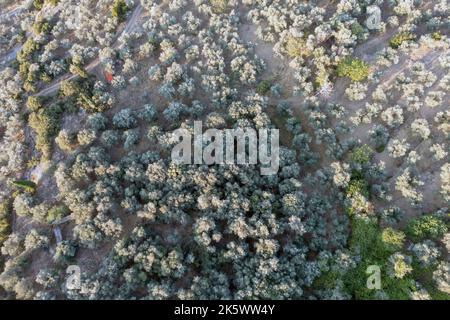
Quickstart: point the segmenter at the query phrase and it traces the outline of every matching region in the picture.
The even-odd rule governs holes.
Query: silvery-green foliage
[[[20,216],[27,216],[31,214],[31,210],[33,203],[33,197],[26,193],[22,193],[18,195],[17,195],[14,200],[13,205],[15,212]]]
[[[439,258],[441,254],[438,248],[434,242],[430,240],[425,240],[424,242],[413,244],[409,249],[420,264],[424,267],[426,267],[435,262]]]
[[[4,242],[1,248],[1,251],[2,255],[7,256],[13,256],[11,257],[18,256],[23,250],[23,240],[18,234],[14,233],[13,233],[9,235],[9,236]]]
[[[26,236],[24,241],[24,245],[26,250],[32,250],[47,246],[49,243],[49,239],[47,236],[40,234],[34,229],[32,229]]]
[[[123,136],[124,144],[124,148],[129,150],[130,149],[139,142],[140,136],[140,134],[139,129],[130,129],[125,131],[124,130]]]
[[[59,281],[59,275],[57,271],[58,270],[50,269],[43,269],[39,271],[39,272],[36,276],[35,282],[47,289],[55,288]]]
[[[389,131],[384,126],[380,125],[375,125],[374,128],[369,131],[369,137],[372,143],[374,143],[375,147],[377,148],[384,147],[387,143],[389,140]]]
[[[137,111],[137,117],[148,122],[154,121],[157,116],[157,111],[154,105],[150,104],[146,104],[141,109]]]
[[[119,132],[115,130],[107,130],[101,133],[101,140],[104,145],[110,147],[116,145],[119,141],[120,139]]]
[[[182,103],[178,102],[171,102],[163,112],[164,117],[169,121],[175,121],[180,120],[181,115],[186,112],[187,108],[187,106]]]
[[[61,243],[57,244],[53,258],[54,261],[59,264],[65,264],[70,262],[75,256],[77,248],[76,247],[73,242],[67,240],[63,240]]]
[[[430,136],[431,132],[429,128],[429,125],[426,119],[416,119],[412,122],[411,127],[411,129],[413,133],[423,139],[427,139]]]
[[[437,268],[433,273],[433,279],[436,283],[439,290],[448,294],[450,293],[450,263],[443,261],[441,262],[440,262]]]
[[[103,114],[99,113],[96,113],[89,116],[87,120],[88,126],[92,129],[96,131],[102,131],[106,129],[108,125],[108,120]]]
[[[362,84],[358,82],[354,83],[352,83],[345,91],[346,94],[350,101],[358,101],[363,100],[366,96],[366,92],[368,88],[367,85]]]
[[[411,146],[407,143],[405,139],[400,140],[394,139],[392,140],[391,140],[387,148],[389,155],[395,158],[403,157],[407,152],[410,147]]]
[[[388,262],[389,260],[389,266],[388,273],[391,277],[396,278],[403,278],[412,271],[412,267],[411,266],[412,260],[410,256],[406,256],[398,252],[389,257]]]
[[[417,204],[423,201],[423,194],[416,189],[424,184],[419,178],[418,174],[411,169],[410,168],[406,168],[401,175],[397,176],[395,187],[404,197],[412,201],[412,204]]]
[[[435,159],[439,161],[447,157],[449,152],[445,151],[445,145],[443,144],[433,144],[429,149]]]
[[[113,118],[113,122],[114,126],[120,129],[129,129],[135,127],[137,124],[137,119],[135,118],[135,114],[131,109],[127,108],[121,110],[115,114]]]
[[[91,249],[98,247],[100,243],[103,239],[102,231],[92,223],[82,223],[84,224],[79,224],[73,229],[74,236],[80,243],[81,245]]]
[[[92,130],[84,129],[85,130],[81,130],[77,135],[77,140],[80,146],[87,146],[93,143],[97,137],[96,131]]]
[[[441,193],[445,201],[449,201],[450,199],[450,163],[445,163],[441,168],[440,176],[441,182]]]
[[[390,127],[396,127],[402,124],[403,124],[404,118],[403,114],[403,110],[402,108],[398,106],[394,106],[394,107],[387,108],[386,110],[382,112],[381,117],[382,120]]]

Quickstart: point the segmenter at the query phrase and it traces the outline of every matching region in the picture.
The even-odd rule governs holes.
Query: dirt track
[[[119,39],[124,35],[132,31],[137,20],[140,16],[142,12],[143,8],[139,3],[134,10],[131,16],[120,35],[117,36],[112,48],[117,48],[119,45]],[[71,80],[77,78],[79,75],[66,75],[61,78],[57,80],[57,82],[44,89],[35,95],[38,96],[42,96],[49,95],[57,91],[63,81]],[[98,57],[91,62],[84,68],[88,71],[90,71],[96,67],[101,62]]]

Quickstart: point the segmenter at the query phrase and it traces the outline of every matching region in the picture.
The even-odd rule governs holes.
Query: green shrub
[[[88,112],[102,112],[106,110],[109,106],[100,99],[98,95],[93,94],[94,81],[91,81],[96,77],[91,77],[85,78],[80,78],[74,81],[68,81],[62,82],[59,93],[60,97],[66,98],[64,102],[66,111],[73,112],[77,111],[77,108],[80,107],[84,109]]]
[[[52,75],[51,77],[48,73],[44,72],[41,72],[39,78],[42,81],[46,83],[50,83],[52,80]]]
[[[70,210],[64,205],[59,205],[61,206],[56,206],[52,208],[48,211],[47,218],[47,222],[50,224],[61,219],[65,216],[67,216],[70,212]]]
[[[385,150],[386,146],[382,145],[381,146],[377,146],[375,150],[376,150],[377,153],[381,153]]]
[[[365,164],[369,163],[374,153],[373,149],[369,146],[365,144],[361,146],[356,148],[351,152],[350,156],[350,160],[353,162],[360,164]]]
[[[405,277],[401,279],[391,278],[386,272],[386,265],[384,261],[370,262],[367,260],[362,260],[357,267],[349,271],[343,278],[344,284],[347,292],[351,294],[356,300],[368,300],[379,299],[379,294],[382,292],[386,294],[389,299],[394,300],[409,300],[411,290],[416,290],[415,281],[410,277]],[[367,280],[369,275],[365,272],[370,265],[377,265],[380,267],[381,275],[381,286],[380,290],[372,289],[367,289]]]
[[[268,80],[262,80],[258,85],[256,90],[258,94],[263,95],[267,94],[270,91],[271,87],[271,82]]]
[[[400,250],[401,249],[403,245],[405,240],[405,236],[404,232],[397,230],[394,229],[389,227],[389,228],[384,229],[382,232],[382,240],[387,249],[391,250],[392,251]]]
[[[336,284],[340,277],[338,273],[331,271],[327,271],[329,272],[322,273],[319,277],[314,280],[313,287],[320,290],[332,289],[335,288]]]
[[[286,49],[288,55],[293,58],[302,56],[306,56],[310,54],[310,50],[306,47],[306,42],[303,38],[290,36],[292,37],[289,37],[285,45],[285,49]]]
[[[36,85],[33,82],[27,81],[25,82],[23,87],[26,92],[35,93],[36,93],[37,89]]]
[[[59,94],[63,97],[72,97],[78,95],[81,91],[82,90],[78,83],[74,81],[63,81],[61,84]]]
[[[390,299],[401,300],[405,300],[410,299],[410,292],[417,290],[413,277],[410,275],[401,279],[393,278],[387,274],[387,264],[389,256],[403,243],[404,236],[401,232],[391,229],[385,229],[382,233],[379,229],[378,224],[374,221],[368,221],[358,218],[352,218],[352,229],[350,239],[350,248],[355,254],[360,256],[361,260],[356,267],[350,270],[344,275],[343,280],[346,291],[351,294],[357,299],[378,299],[379,290],[372,290],[367,288],[367,283],[368,275],[366,271],[369,266],[376,265],[380,267],[381,275],[381,289]]]
[[[10,230],[10,224],[6,218],[1,218],[0,221],[0,244],[1,244],[5,241],[9,234]]]
[[[28,75],[28,71],[31,64],[30,62],[26,61],[25,61],[19,64],[19,74],[22,79],[26,79]]]
[[[37,186],[36,185],[33,181],[27,180],[18,180],[13,182],[14,185],[29,192],[33,192],[35,191]]]
[[[414,241],[420,241],[431,238],[438,238],[442,236],[448,229],[444,221],[434,216],[428,215],[420,217],[411,220],[408,224],[406,230],[406,234]]]
[[[402,43],[406,41],[411,41],[416,39],[414,38],[416,38],[414,34],[407,32],[402,32],[392,37],[389,43],[389,44],[391,48],[395,49],[399,48]]]
[[[9,199],[7,199],[0,203],[0,244],[8,237],[11,228],[10,221],[12,206],[12,201]]]
[[[218,14],[226,12],[228,8],[228,0],[210,0],[210,3],[212,7],[213,12]]]
[[[347,187],[346,192],[347,197],[351,197],[360,194],[368,198],[370,194],[369,191],[369,186],[367,182],[363,179],[357,178],[352,178],[349,183]]]
[[[30,111],[37,111],[43,107],[43,102],[41,97],[35,96],[29,96],[26,103],[27,107]]]
[[[437,266],[436,264],[433,264],[425,266],[416,260],[412,262],[413,269],[412,273],[414,278],[420,281],[420,283],[426,290],[430,295],[432,300],[450,300],[450,294],[441,291],[436,288],[436,284],[433,278],[433,272],[436,270]]]
[[[33,4],[35,8],[35,9],[40,10],[41,10],[44,4],[45,0],[34,0],[33,3]]]
[[[67,264],[72,262],[77,250],[77,248],[73,242],[67,240],[63,240],[62,242],[57,245],[55,249],[55,253],[53,257],[54,262],[58,264]]]
[[[71,64],[69,68],[69,69],[72,74],[80,76],[82,78],[88,78],[89,75],[87,71],[81,65],[75,64]]]
[[[97,104],[93,99],[93,97],[89,97],[88,95],[84,93],[80,93],[78,101],[81,107],[85,110],[89,112],[101,112],[105,111],[105,106],[101,104]]]
[[[385,261],[390,254],[383,242],[381,233],[376,222],[370,221],[366,221],[365,219],[357,218],[352,218],[352,227],[350,243],[350,248],[359,251],[362,257],[370,262],[376,264],[375,262]]]
[[[433,38],[431,39],[438,41],[442,40],[442,36],[441,32],[437,31],[439,32],[436,32],[432,33],[431,37]]]
[[[9,199],[7,199],[0,203],[0,219],[7,217],[10,214],[12,206],[12,201]]]
[[[363,39],[362,38],[364,34],[365,30],[358,22],[356,22],[351,26],[351,30],[354,35],[359,39]]]
[[[40,109],[36,112],[31,113],[29,120],[29,124],[32,129],[36,132],[36,148],[42,153],[42,157],[46,160],[50,159],[51,152],[52,138],[59,132],[60,124],[60,118],[62,111],[61,105],[55,104],[51,105],[51,106]]]
[[[322,88],[324,85],[328,83],[330,75],[326,68],[320,68],[316,73],[315,81],[314,82],[316,89]]]
[[[39,159],[34,156],[32,156],[31,159],[28,160],[26,165],[27,169],[31,169],[35,167],[40,163]]]
[[[127,13],[129,9],[125,1],[123,0],[115,0],[112,7],[112,16],[118,19],[120,21],[118,22],[123,22],[125,19],[126,13]]]
[[[416,282],[410,276],[406,276],[400,279],[398,278],[393,278],[387,275],[382,277],[382,288],[387,294],[390,300],[409,300],[411,299],[410,295],[411,291],[416,291],[417,289]]]
[[[349,57],[344,59],[338,64],[337,68],[337,72],[338,76],[343,77],[349,77],[353,81],[362,81],[368,78],[369,74],[369,66],[365,61],[358,59],[354,59]]]
[[[33,29],[34,33],[38,35],[41,34],[49,34],[52,29],[52,25],[49,22],[45,21],[38,21],[33,25]]]
[[[375,290],[371,290],[367,288],[367,276],[366,271],[370,264],[363,260],[358,265],[358,266],[350,270],[344,275],[342,279],[344,283],[345,291],[352,295],[353,298],[360,300],[370,300],[376,298],[375,294]]]
[[[40,49],[40,45],[31,37],[27,39],[27,40],[24,44],[21,50],[17,55],[17,60],[21,63],[25,62],[32,54]]]

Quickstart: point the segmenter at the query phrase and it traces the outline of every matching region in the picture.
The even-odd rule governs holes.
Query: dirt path
[[[115,49],[119,47],[119,41],[122,36],[128,33],[132,32],[133,29],[137,20],[140,16],[142,12],[143,8],[139,3],[134,10],[131,16],[120,35],[117,36],[112,48]],[[61,78],[57,80],[57,82],[37,93],[36,96],[43,96],[52,94],[58,90],[62,82],[78,78],[78,75],[66,75]],[[100,60],[98,57],[92,61],[85,67],[86,71],[90,71],[96,67],[97,67],[100,62]]]
[[[394,28],[392,29],[386,30],[386,32],[381,35],[374,34],[372,39],[357,46],[354,51],[354,55],[359,58],[364,60],[367,62],[372,63],[376,58],[378,52],[385,48],[386,48],[388,40],[396,34],[398,29]]]
[[[5,13],[1,15],[0,14],[0,19],[7,19],[16,15],[21,12],[21,11],[25,9],[21,6],[18,6],[10,11]]]
[[[140,4],[134,9],[131,17],[124,28],[124,29],[116,39],[115,44],[114,42],[113,48],[117,48],[119,45],[119,41],[120,37],[132,31],[137,20],[140,16],[142,12],[143,8]],[[55,91],[58,90],[60,85],[62,81],[73,79],[77,77],[75,74],[70,76],[65,76],[63,79],[59,79],[57,83],[43,90],[37,94],[38,96],[50,94]],[[99,58],[94,59],[86,68],[87,70],[91,70],[96,67],[99,63]],[[17,228],[17,217],[13,213],[12,220],[12,230],[14,233]],[[57,222],[56,225],[65,224],[63,223],[69,222],[73,220],[73,216],[69,216]],[[21,46],[20,48],[16,48],[17,52],[20,51]],[[42,175],[42,172],[39,174]]]
[[[130,18],[124,28],[122,32],[116,38],[113,48],[117,48],[119,45],[119,41],[122,36],[128,33],[133,31],[134,26],[137,20],[140,16],[142,12],[143,8],[139,3],[134,10]],[[70,75],[58,80],[58,82],[36,94],[38,96],[50,94],[58,90],[62,81],[69,80],[73,79],[77,77],[76,75]],[[15,59],[17,53],[22,49],[22,45],[16,48],[5,58],[9,59],[8,61]],[[99,58],[95,58],[86,68],[87,70],[91,70],[96,67],[100,63]],[[17,228],[17,218],[14,213],[12,216],[12,230],[14,233]],[[58,222],[58,224],[62,224],[73,220],[73,216],[69,216],[64,219]],[[59,7],[54,7],[55,13],[59,10]]]
[[[5,55],[1,58],[0,59],[0,64],[4,65],[16,59],[17,55],[21,50],[23,46],[23,44],[21,44],[10,50],[10,52]],[[44,7],[43,11],[44,10],[52,10],[48,12],[47,13],[52,16],[56,15],[61,8],[60,4],[57,4],[59,5],[49,7],[49,6]],[[23,9],[22,7],[18,7],[7,14],[8,18],[21,12]],[[32,35],[32,31],[28,31],[26,34],[26,39],[27,39]],[[42,13],[38,13],[35,17],[35,21],[39,21],[38,20]]]
[[[0,60],[1,60],[3,64],[9,63],[11,61],[15,59],[19,51],[22,49],[23,45],[19,45],[21,46],[18,46],[13,49],[1,59]]]
[[[23,45],[20,45],[14,48],[8,53],[0,59],[0,64],[4,64],[8,63],[16,58],[17,54],[21,49]],[[4,19],[8,19],[20,13],[23,9],[24,8],[20,6],[8,12],[1,15],[0,16],[0,20]]]

